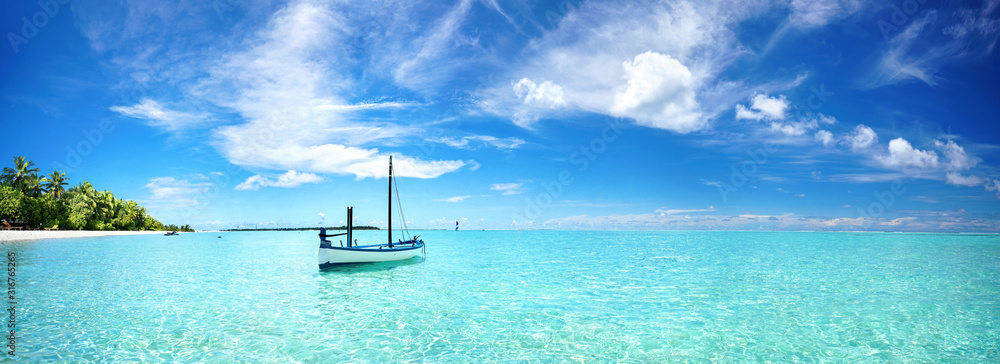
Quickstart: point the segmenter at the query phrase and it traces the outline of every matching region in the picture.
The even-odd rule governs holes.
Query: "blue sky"
[[[393,154],[407,220],[413,228],[449,228],[458,220],[468,229],[703,229],[1000,231],[1000,109],[999,2],[727,1],[608,2],[406,1],[325,2],[321,1],[54,1],[5,3],[0,19],[5,36],[0,73],[1,156],[26,155],[46,173],[60,168],[74,185],[84,180],[144,205],[162,222],[208,228],[340,225],[350,204],[359,224],[385,225],[387,157]]]

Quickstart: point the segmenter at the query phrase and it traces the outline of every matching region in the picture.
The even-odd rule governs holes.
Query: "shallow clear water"
[[[335,362],[656,361],[903,361],[934,362],[949,361],[1000,362],[1000,235],[830,233],[699,232],[425,231],[427,259],[319,272],[317,268],[315,232],[192,233],[175,237],[139,236],[6,243],[0,249],[17,254],[17,354],[27,361]],[[382,240],[385,232],[358,232],[360,242]]]

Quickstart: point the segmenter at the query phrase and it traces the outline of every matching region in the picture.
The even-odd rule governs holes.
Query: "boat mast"
[[[348,247],[352,247],[353,241],[353,236],[352,232],[353,228],[353,209],[349,206],[347,209],[347,233]]]
[[[388,242],[391,247],[392,243],[392,223],[391,225],[392,216],[391,212],[392,208],[391,195],[392,197],[392,176],[393,172],[392,163],[392,157],[390,154],[389,173],[389,191],[388,189],[389,194],[388,201]]]

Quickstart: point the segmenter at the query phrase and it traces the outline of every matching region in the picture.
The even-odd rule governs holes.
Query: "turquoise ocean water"
[[[404,263],[317,271],[315,232],[189,233],[175,237],[136,236],[6,243],[1,248],[16,255],[16,336],[18,358],[25,361],[332,362],[666,362],[829,361],[1000,362],[1000,235],[782,232],[703,232],[423,231],[428,257]],[[358,232],[360,242],[381,240],[385,232]]]

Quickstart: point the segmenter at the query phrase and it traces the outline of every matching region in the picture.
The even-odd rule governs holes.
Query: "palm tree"
[[[71,188],[70,191],[75,193],[79,195],[82,202],[84,206],[92,212],[96,212],[97,206],[97,192],[94,188],[88,181],[84,181],[78,185]]]
[[[97,192],[96,204],[96,208],[95,210],[101,218],[103,218],[106,222],[110,222],[116,217],[116,200],[112,193],[107,191]]]
[[[47,192],[54,195],[56,199],[60,198],[64,190],[63,186],[67,185],[68,178],[66,178],[65,174],[57,170],[53,172],[48,176],[42,180]]]
[[[41,195],[43,190],[41,182],[43,180],[36,173],[32,173],[20,179],[20,189],[28,196],[37,196]]]
[[[35,173],[39,172],[39,168],[32,168],[36,165],[31,161],[27,160],[25,156],[14,157],[15,168],[4,167],[1,178],[12,186],[21,190],[24,191],[22,184],[25,178]]]

